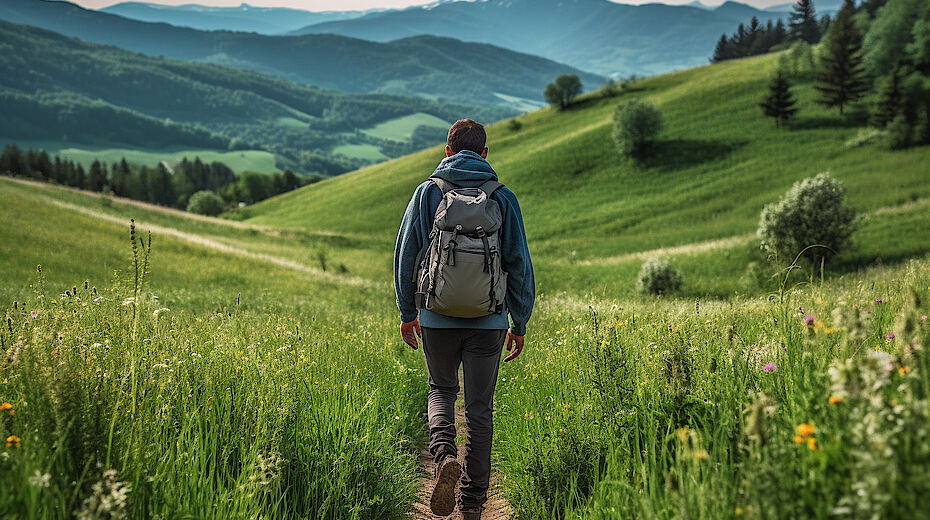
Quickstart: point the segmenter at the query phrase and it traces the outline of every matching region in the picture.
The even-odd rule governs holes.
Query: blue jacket
[[[507,293],[502,313],[476,318],[454,318],[423,310],[419,311],[420,325],[426,327],[441,328],[510,329],[516,335],[525,335],[527,323],[531,315],[535,298],[535,281],[520,208],[515,195],[504,186],[493,193],[493,198],[500,204],[503,220],[500,236],[502,268],[508,275]],[[417,187],[407,207],[396,241],[394,260],[394,285],[402,321],[409,322],[419,316],[414,300],[416,290],[417,258],[420,252],[427,249],[434,216],[443,194],[435,183],[428,180]],[[488,180],[497,180],[497,175],[486,160],[474,152],[463,151],[443,160],[432,175],[464,187],[476,187]],[[513,324],[508,323],[508,313]]]

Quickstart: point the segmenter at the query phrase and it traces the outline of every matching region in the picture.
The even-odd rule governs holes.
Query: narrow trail
[[[414,507],[414,512],[410,520],[431,520],[450,519],[457,520],[463,518],[457,508],[451,516],[445,517],[437,516],[431,513],[429,503],[433,484],[434,464],[428,449],[424,447],[419,456],[419,461],[421,469],[421,484]],[[492,468],[490,488],[482,520],[510,520],[513,516],[512,510],[506,499],[502,495],[499,487],[500,477]],[[460,394],[456,402],[456,424],[459,461],[464,463],[464,444],[465,422],[463,398]]]

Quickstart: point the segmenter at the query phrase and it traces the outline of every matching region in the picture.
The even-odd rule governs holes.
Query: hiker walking
[[[479,520],[487,497],[491,460],[493,399],[504,342],[510,353],[504,361],[515,359],[523,349],[525,332],[535,299],[534,276],[519,205],[514,194],[502,184],[486,159],[488,151],[484,126],[470,119],[458,120],[449,130],[446,157],[427,180],[417,187],[407,207],[396,241],[394,263],[395,288],[402,321],[401,336],[414,349],[418,348],[417,336],[421,336],[429,375],[428,411],[429,450],[435,461],[435,482],[430,505],[434,515],[449,516],[455,508],[455,488],[463,471],[457,457],[454,403],[459,390],[458,365],[463,367],[467,437],[459,506],[465,520]]]

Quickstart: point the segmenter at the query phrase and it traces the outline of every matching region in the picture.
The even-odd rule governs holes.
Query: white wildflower
[[[36,470],[34,474],[30,476],[28,480],[31,485],[35,487],[42,488],[46,488],[50,487],[51,474],[47,473],[42,474],[40,470]]]
[[[161,314],[165,313],[170,312],[170,309],[166,308],[159,308],[153,312],[153,317],[158,318]]]
[[[122,305],[125,306],[131,305],[135,303],[137,298],[133,297],[128,297],[123,300]]]

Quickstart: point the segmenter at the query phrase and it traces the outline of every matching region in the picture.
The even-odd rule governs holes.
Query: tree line
[[[180,209],[188,209],[193,195],[204,192],[210,193],[221,201],[221,209],[233,208],[240,203],[251,204],[319,180],[321,178],[300,176],[289,169],[282,173],[245,172],[238,176],[225,164],[217,161],[205,163],[198,156],[192,161],[186,158],[173,167],[162,161],[154,166],[130,164],[125,158],[109,165],[105,161],[95,160],[87,169],[80,163],[57,156],[51,157],[46,151],[31,149],[24,151],[14,145],[7,145],[0,156],[0,174],[37,180]]]

